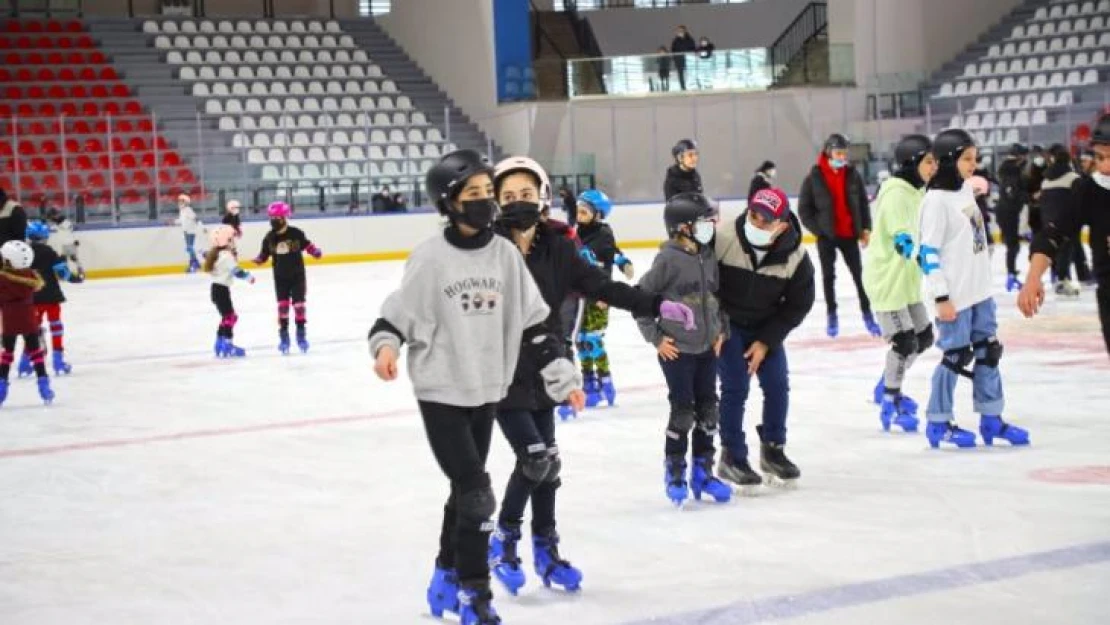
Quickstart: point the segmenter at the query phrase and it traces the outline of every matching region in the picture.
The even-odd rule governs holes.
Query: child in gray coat
[[[665,204],[664,219],[670,238],[662,247],[651,268],[639,281],[639,289],[687,304],[696,313],[697,327],[688,331],[680,324],[661,319],[638,318],[637,322],[645,339],[655,346],[669,390],[670,413],[665,442],[665,489],[667,497],[678,507],[685,502],[689,487],[698,501],[704,492],[718,502],[728,502],[731,496],[731,489],[715,477],[712,470],[715,450],[713,442],[719,419],[716,385],[716,361],[728,324],[714,294],[718,287],[718,267],[710,245],[714,235],[716,210],[701,193],[682,193],[674,196]],[[693,461],[689,483],[686,478],[688,439],[693,428]]]

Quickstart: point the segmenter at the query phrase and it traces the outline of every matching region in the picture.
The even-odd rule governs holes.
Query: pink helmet
[[[287,218],[291,216],[291,209],[287,203],[278,201],[279,202],[273,202],[268,205],[267,211],[269,218]]]
[[[980,196],[988,194],[990,191],[990,184],[988,180],[981,176],[972,176],[970,179],[970,183],[975,196]]]
[[[214,228],[209,235],[211,245],[218,248],[227,247],[233,243],[236,233],[233,227],[229,225],[221,225]]]

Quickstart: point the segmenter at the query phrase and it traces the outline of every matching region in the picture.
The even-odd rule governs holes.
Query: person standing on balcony
[[[661,45],[658,50],[655,58],[658,83],[652,85],[652,91],[663,92],[669,91],[669,81],[671,69],[671,57],[666,45]]]
[[[826,141],[818,160],[803,183],[799,196],[798,213],[803,224],[817,239],[818,254],[822,268],[823,287],[827,311],[827,335],[835,338],[839,332],[835,286],[835,265],[837,250],[842,254],[855,284],[865,327],[872,336],[881,336],[881,329],[874,319],[869,300],[863,288],[860,243],[866,248],[870,239],[871,217],[866,187],[860,174],[848,161],[849,141],[843,134],[832,134]]]
[[[671,52],[674,56],[674,63],[677,71],[680,88],[686,90],[685,74],[686,66],[686,54],[697,52],[697,47],[695,41],[684,25],[679,25],[671,44]]]
[[[695,74],[698,89],[712,89],[713,85],[713,62],[712,58],[715,50],[715,46],[708,38],[704,36],[699,39],[696,49],[697,59],[697,66]]]
[[[694,140],[686,138],[678,141],[672,149],[672,155],[676,163],[667,169],[664,190],[665,201],[680,193],[703,193],[702,183],[697,168],[699,157],[697,145]]]

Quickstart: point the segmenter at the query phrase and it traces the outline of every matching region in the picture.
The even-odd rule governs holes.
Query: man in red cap
[[[747,210],[734,221],[720,224],[717,228],[715,250],[720,276],[718,299],[730,322],[728,336],[719,355],[718,370],[721,386],[720,429],[723,452],[718,472],[720,477],[749,490],[763,481],[749,466],[743,425],[744,405],[749,393],[751,375],[757,375],[764,396],[763,423],[756,428],[761,441],[761,469],[774,477],[789,482],[799,477],[800,471],[784,454],[789,393],[788,370],[784,342],[785,337],[805,319],[815,301],[814,267],[801,241],[801,226],[784,193],[779,188],[767,188],[754,193]]]

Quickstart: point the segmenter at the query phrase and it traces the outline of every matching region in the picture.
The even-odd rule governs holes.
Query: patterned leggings
[[[584,307],[578,337],[578,351],[582,372],[587,374],[596,372],[597,376],[608,376],[610,372],[609,362],[604,343],[604,336],[609,320],[609,310],[607,306],[601,308],[596,300],[588,300]]]

